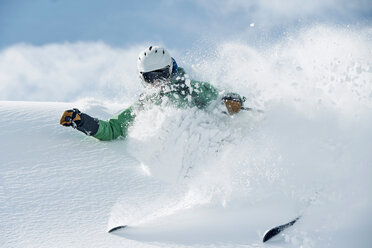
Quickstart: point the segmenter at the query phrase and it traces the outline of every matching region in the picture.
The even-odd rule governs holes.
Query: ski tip
[[[128,226],[126,225],[122,225],[124,226],[117,226],[113,228],[111,228],[108,232],[108,233],[112,233],[113,232],[124,228]]]
[[[272,238],[276,236],[284,230],[296,223],[300,218],[302,216],[298,216],[298,217],[287,223],[273,228],[269,230],[266,232],[265,233],[262,240],[264,243]]]
[[[263,240],[262,240],[264,243],[269,240],[275,236],[280,233],[280,230],[276,228],[272,228],[274,229],[271,229],[266,232],[265,233],[263,237]]]

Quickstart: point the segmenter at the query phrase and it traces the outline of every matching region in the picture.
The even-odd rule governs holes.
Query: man
[[[209,106],[211,102],[219,99],[226,104],[227,113],[231,115],[238,113],[243,106],[243,100],[238,94],[230,93],[220,96],[218,90],[207,82],[202,82],[189,79],[183,68],[177,66],[176,62],[164,48],[156,46],[151,46],[139,54],[138,65],[139,75],[144,86],[148,89],[140,98],[137,102],[119,114],[107,121],[99,120],[79,111],[78,109],[66,110],[61,117],[60,124],[66,126],[70,126],[100,140],[112,140],[121,136],[124,137],[127,135],[129,126],[134,122],[137,111],[143,111],[146,105],[169,105],[181,108],[188,107],[196,107],[200,109],[204,109]]]

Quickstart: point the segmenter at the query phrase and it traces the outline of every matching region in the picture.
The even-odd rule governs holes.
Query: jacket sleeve
[[[135,115],[132,107],[130,107],[107,121],[99,120],[99,127],[97,132],[93,137],[103,141],[113,140],[119,137],[119,136],[126,137],[127,135],[129,126],[132,124],[135,118]]]
[[[198,108],[203,108],[207,107],[210,103],[212,101],[217,99],[219,94],[218,90],[208,82],[202,82],[193,80],[192,79],[190,83],[191,85],[191,95],[195,104]]]

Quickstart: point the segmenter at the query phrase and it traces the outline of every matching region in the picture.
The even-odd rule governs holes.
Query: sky
[[[305,48],[307,54],[317,54],[317,49],[328,50],[323,45],[331,45],[341,37],[348,37],[343,45],[349,49],[361,51],[355,44],[345,44],[355,36],[366,47],[372,43],[372,0],[315,0],[311,1],[289,0],[227,0],[223,1],[201,0],[144,0],[138,1],[104,0],[0,0],[0,100],[25,101],[75,101],[85,97],[134,101],[138,93],[142,91],[136,67],[137,55],[146,47],[152,45],[161,45],[166,47],[177,61],[193,78],[214,83],[218,85],[233,85],[222,79],[231,77],[235,70],[243,72],[237,79],[248,76],[260,82],[265,81],[250,67],[241,66],[253,57],[259,61],[248,62],[253,65],[262,63],[262,57],[266,61],[277,61],[269,56],[278,51],[285,57],[285,49],[290,49],[292,39],[300,52]],[[288,65],[290,70],[292,64],[278,57],[279,62]],[[312,46],[317,41],[310,41],[317,37],[319,44]],[[242,62],[230,62],[238,57]],[[338,57],[344,50],[336,52]],[[232,53],[226,54],[230,48]],[[231,68],[233,63],[236,68]]]
[[[133,0],[122,1],[118,0],[105,1],[101,0],[0,0],[0,50],[19,42],[35,45],[42,45],[50,43],[58,43],[84,41],[101,41],[113,46],[122,47],[144,43],[160,43],[176,49],[189,49],[197,45],[227,39],[239,39],[255,44],[274,40],[286,34],[288,30],[317,23],[324,23],[332,25],[370,25],[372,20],[372,0],[320,0],[308,1],[290,0],[286,1],[272,0],[251,1],[239,0],[214,1],[210,0],[160,0],[156,1],[148,0],[137,1]]]

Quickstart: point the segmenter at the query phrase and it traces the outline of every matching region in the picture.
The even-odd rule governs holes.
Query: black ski
[[[113,228],[112,228],[107,232],[109,233],[122,229],[128,226],[124,225],[122,226],[117,226]]]
[[[263,237],[263,242],[265,242],[269,240],[280,233],[284,230],[296,223],[300,218],[302,216],[300,216],[285,224],[272,228],[265,233]]]

